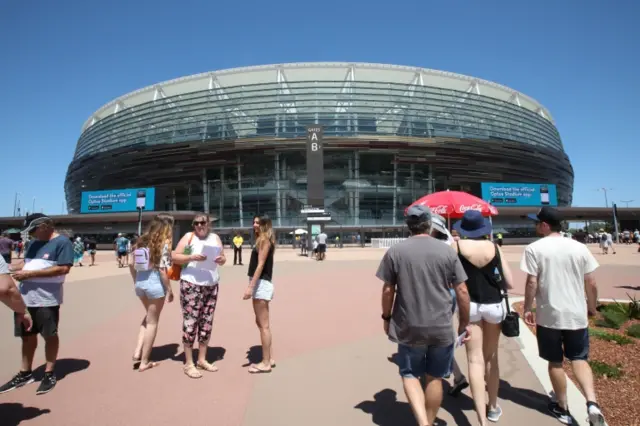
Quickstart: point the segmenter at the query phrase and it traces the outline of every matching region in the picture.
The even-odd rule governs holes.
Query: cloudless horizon
[[[640,191],[632,175],[640,153],[636,124],[640,118],[640,24],[640,1],[622,0],[614,3],[592,0],[517,2],[503,0],[438,2],[432,1],[394,1],[301,3],[293,0],[228,2],[146,0],[91,3],[69,0],[65,2],[4,2],[0,4],[0,141],[6,172],[0,190],[0,216],[12,216],[15,196],[18,192],[23,213],[34,208],[53,215],[64,212],[64,179],[84,122],[101,106],[126,93],[173,78],[222,69],[275,63],[332,61],[385,63],[430,68],[473,76],[508,86],[535,99],[550,110],[575,171],[573,206],[604,206],[604,193],[597,188],[607,188],[609,203],[640,207]]]

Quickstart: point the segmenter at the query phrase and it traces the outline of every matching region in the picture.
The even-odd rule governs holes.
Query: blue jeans
[[[425,375],[436,378],[443,378],[448,374],[453,359],[454,349],[454,344],[444,347],[431,346],[423,347],[412,347],[400,344],[398,346],[399,372],[403,378],[419,378]]]

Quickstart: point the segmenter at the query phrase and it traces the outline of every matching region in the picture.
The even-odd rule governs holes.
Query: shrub
[[[595,360],[591,360],[587,362],[589,363],[595,376],[599,377],[603,377],[613,379],[619,378],[623,375],[623,371],[620,367],[620,365],[613,366],[604,362],[599,361]]]
[[[601,330],[593,329],[589,329],[589,335],[600,339],[605,341],[614,342],[620,345],[624,345],[628,344],[633,343],[633,340],[625,336],[620,335],[611,333]]]
[[[640,338],[640,324],[633,324],[626,330],[626,334],[632,337],[639,338]]]
[[[595,321],[595,325],[599,327],[609,328],[618,330],[627,320],[627,317],[622,313],[611,310],[603,310],[601,313],[603,319]]]
[[[640,319],[640,301],[638,300],[634,297],[629,296],[629,294],[626,295],[630,298],[630,303],[628,304],[628,308],[629,318],[632,319]]]

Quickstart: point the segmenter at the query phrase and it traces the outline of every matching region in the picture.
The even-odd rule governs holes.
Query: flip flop
[[[132,357],[132,362],[135,364],[141,363],[141,358]]]
[[[216,372],[218,371],[218,367],[213,364],[207,363],[209,362],[203,362],[205,363],[200,363],[196,364],[196,368],[200,370],[203,370],[209,372]]]
[[[156,367],[160,364],[156,362],[150,362],[145,366],[143,368],[142,364],[138,369],[138,372],[143,372]]]
[[[258,367],[258,366],[254,364],[255,365],[251,365],[248,371],[251,374],[266,374],[271,373],[272,370],[271,369],[267,370],[262,369]]]

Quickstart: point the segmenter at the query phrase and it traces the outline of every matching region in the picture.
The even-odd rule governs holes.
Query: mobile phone
[[[458,336],[456,340],[455,345],[457,347],[464,345],[464,340],[467,336],[467,332],[466,329],[463,333]]]

